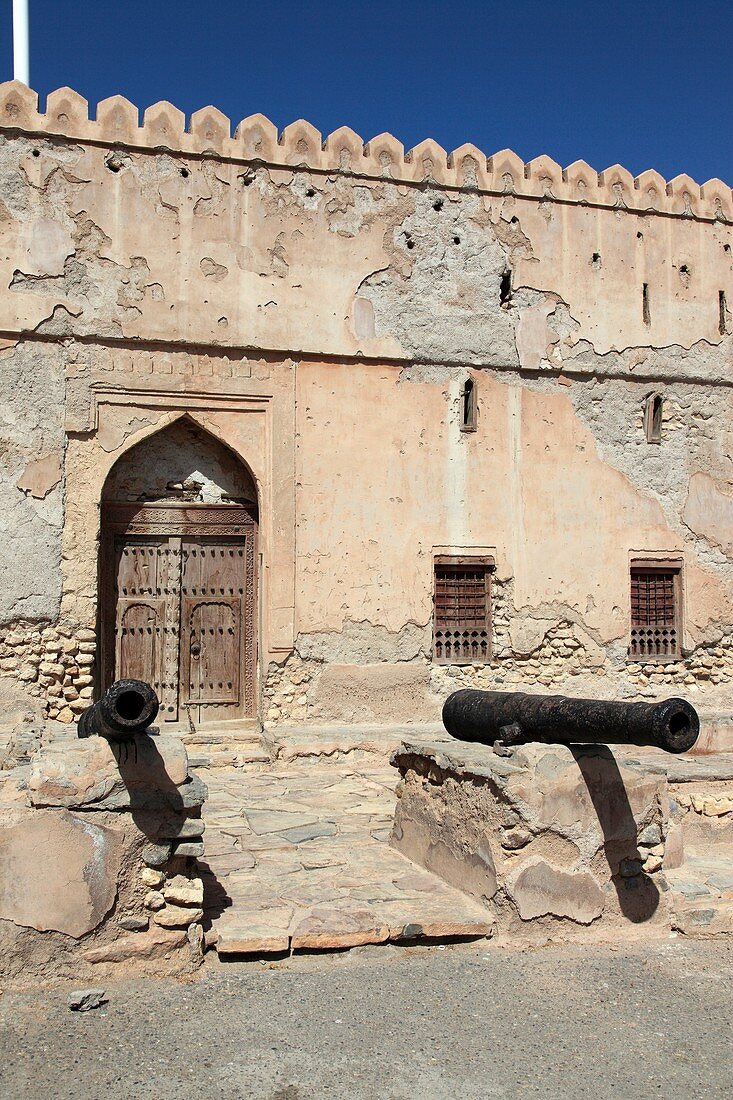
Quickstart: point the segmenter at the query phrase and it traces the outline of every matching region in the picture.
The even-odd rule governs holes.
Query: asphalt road
[[[554,947],[524,952],[477,944],[425,949],[369,948],[346,954],[298,957],[278,963],[210,963],[193,982],[142,980],[106,984],[108,1005],[86,1014],[72,1013],[65,1005],[70,986],[0,996],[0,1094],[3,1099],[211,1100],[311,1100],[319,1097],[412,1100],[494,1098],[657,1098],[729,1100],[733,1094],[733,1035],[731,1005],[733,944],[672,940],[632,947]]]

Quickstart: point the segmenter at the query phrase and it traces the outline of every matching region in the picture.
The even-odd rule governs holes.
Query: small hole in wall
[[[314,197],[316,193],[315,191],[316,190],[311,187],[310,187],[306,189],[305,193],[306,197],[310,198]]]
[[[106,163],[108,170],[115,174],[119,173],[120,169],[120,164],[113,160],[111,160]]]
[[[511,269],[506,269],[502,274],[500,282],[500,305],[505,306],[511,302],[512,294],[512,285],[511,287],[512,274]]]
[[[643,240],[643,233],[640,231],[638,231],[636,235],[638,240]]]
[[[406,247],[411,250],[415,247],[415,243],[410,233],[405,232]]]
[[[731,251],[731,245],[729,244],[724,244],[723,248],[726,253],[730,253]]]
[[[180,174],[182,178],[187,179],[185,178],[189,178],[190,173],[188,169],[184,167],[183,166],[180,170]]]
[[[458,246],[461,242],[461,241],[460,237],[456,235],[456,236],[453,237],[453,243]]]
[[[592,256],[591,265],[592,267],[597,269],[601,267],[601,256],[599,252],[594,252]]]
[[[36,158],[40,157],[40,151],[37,149],[33,149],[32,151],[32,155],[35,159]]]
[[[433,209],[436,211],[440,211],[443,207],[445,201],[441,198],[437,198],[433,203]]]
[[[518,218],[516,215],[511,217],[510,222],[512,224],[518,224]]]

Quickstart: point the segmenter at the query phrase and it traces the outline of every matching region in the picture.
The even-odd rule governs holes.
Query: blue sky
[[[280,127],[302,116],[326,133],[346,123],[367,139],[386,129],[409,147],[430,136],[449,150],[469,140],[488,154],[509,146],[526,160],[545,152],[564,165],[581,158],[600,170],[618,161],[636,174],[651,166],[668,178],[685,171],[700,182],[717,175],[733,185],[733,3],[714,0],[647,2],[464,0],[375,0],[371,2],[206,0],[31,0],[31,83],[42,97],[57,86],[70,85],[93,103],[112,94],[124,94],[141,108],[166,98],[187,113],[212,102],[235,122],[249,114],[262,111]],[[11,0],[0,0],[0,79],[12,76]]]

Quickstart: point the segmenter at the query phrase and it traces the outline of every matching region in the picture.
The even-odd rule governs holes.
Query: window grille
[[[639,661],[659,661],[679,659],[681,653],[680,598],[680,568],[656,566],[644,563],[631,566],[631,607],[630,658]]]
[[[434,661],[446,664],[487,663],[491,658],[490,602],[490,579],[493,563],[490,559],[452,558],[440,558],[435,561],[434,596]]]

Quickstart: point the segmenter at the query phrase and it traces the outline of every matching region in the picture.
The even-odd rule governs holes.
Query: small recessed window
[[[642,289],[642,314],[643,322],[646,326],[651,324],[650,297],[648,284],[644,282]]]
[[[727,305],[726,294],[724,290],[720,290],[718,295],[719,313],[719,333],[724,336],[727,332]]]
[[[655,393],[650,395],[646,400],[644,414],[644,426],[647,443],[661,443],[664,398],[660,393]]]
[[[505,269],[501,276],[500,287],[500,305],[507,306],[510,304],[512,296],[512,273],[510,269]]]
[[[488,663],[491,659],[491,593],[490,580],[494,565],[492,558],[474,557],[442,556],[435,559],[434,570],[434,625],[433,658],[437,663],[454,664]]]
[[[473,379],[467,378],[461,393],[461,431],[475,431],[477,426],[477,388]]]
[[[661,662],[678,659],[681,655],[682,626],[681,621],[681,563],[639,560],[631,562],[630,573],[630,634],[629,657],[634,661]]]

